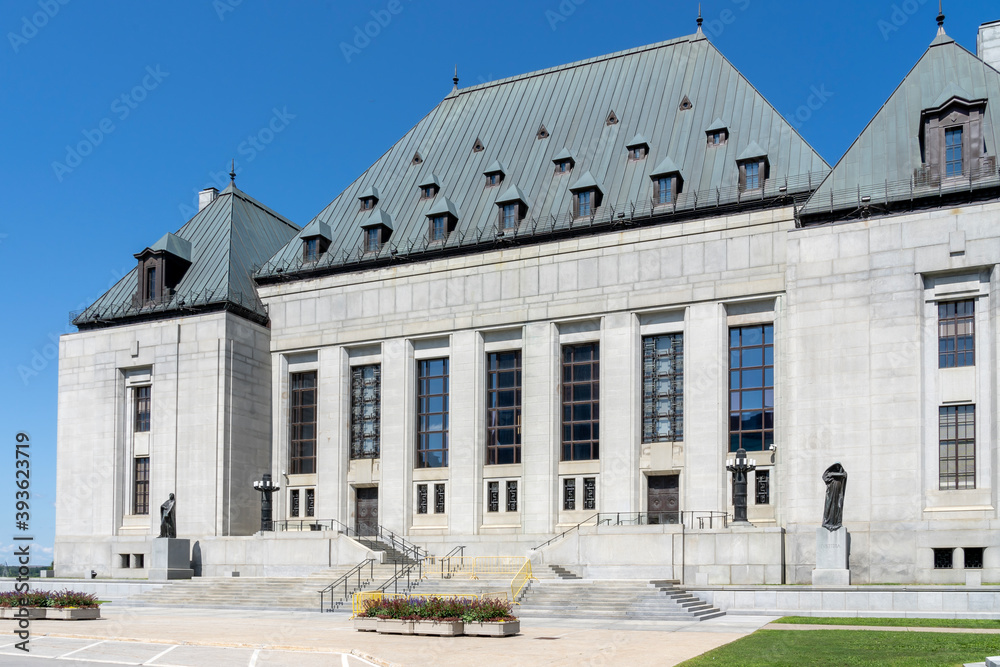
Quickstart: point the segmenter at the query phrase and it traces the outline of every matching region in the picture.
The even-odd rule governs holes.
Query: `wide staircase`
[[[557,566],[542,566],[522,598],[516,612],[517,616],[532,617],[593,618],[663,621],[700,621],[723,616],[723,612],[677,586],[679,582],[672,580],[645,581],[623,580],[587,580],[564,568]]]
[[[172,582],[155,590],[147,591],[127,603],[142,606],[173,606],[217,608],[271,609],[319,611],[320,607],[320,591],[341,579],[341,584],[325,595],[324,606],[327,610],[349,610],[351,597],[355,591],[379,586],[390,580],[403,568],[415,562],[409,556],[374,538],[354,538],[371,550],[385,552],[384,561],[380,563],[368,563],[362,566],[350,565],[321,570],[302,577],[200,577]]]

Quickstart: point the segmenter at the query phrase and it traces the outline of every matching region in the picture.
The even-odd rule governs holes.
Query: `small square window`
[[[562,174],[571,172],[574,164],[569,160],[561,160],[556,163],[556,168],[555,170],[557,174]]]
[[[144,569],[144,554],[132,554],[132,568],[137,569]]]
[[[637,161],[641,160],[645,158],[647,153],[647,147],[643,145],[644,146],[634,146],[629,149],[629,159],[633,161]]]
[[[982,569],[984,566],[984,548],[980,547],[975,548],[969,547],[963,548],[964,554],[964,565],[965,569]]]
[[[707,141],[709,147],[719,147],[727,144],[728,134],[726,130],[715,130],[707,133]]]
[[[421,199],[424,200],[432,199],[436,197],[438,192],[438,187],[435,185],[426,185],[421,187]]]
[[[361,210],[366,211],[374,209],[377,201],[374,197],[364,197],[360,199]]]
[[[954,548],[933,548],[934,558],[934,569],[952,569],[954,566],[953,560],[954,554]]]
[[[119,568],[130,568],[130,554],[124,553],[119,555]]]
[[[491,187],[499,185],[503,179],[503,173],[492,173],[487,175],[487,187]]]

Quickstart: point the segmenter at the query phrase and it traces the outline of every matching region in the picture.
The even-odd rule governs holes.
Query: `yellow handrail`
[[[531,565],[531,561],[526,558],[524,564],[514,576],[511,582],[511,595],[510,599],[513,604],[519,604],[517,599],[525,587],[533,577]]]
[[[519,573],[527,558],[521,557],[491,556],[479,556],[477,557],[449,557],[441,560],[440,576],[444,578],[493,579],[505,579]]]

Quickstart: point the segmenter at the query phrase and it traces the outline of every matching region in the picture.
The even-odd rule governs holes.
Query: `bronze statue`
[[[170,493],[167,501],[162,504],[160,508],[161,523],[159,537],[176,538],[175,511],[175,495]]]
[[[823,473],[822,478],[826,486],[826,494],[823,518],[823,527],[832,532],[838,530],[842,525],[844,496],[846,488],[847,474],[841,463],[835,463]]]

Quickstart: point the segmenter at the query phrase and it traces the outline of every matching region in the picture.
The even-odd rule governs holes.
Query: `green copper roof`
[[[575,161],[573,154],[566,148],[561,149],[552,159],[553,162],[557,162],[566,160],[570,160]]]
[[[582,176],[569,187],[569,192],[576,192],[594,187],[603,193],[605,192],[603,185],[594,178],[590,171],[586,171]]]
[[[200,211],[173,235],[177,239],[166,241],[167,246],[180,250],[186,242],[190,247],[190,264],[171,296],[153,305],[138,305],[132,300],[137,291],[137,269],[132,270],[94,303],[74,319],[74,324],[82,328],[113,325],[143,318],[190,314],[204,308],[231,308],[255,321],[267,322],[267,314],[256,293],[251,273],[276,251],[295,238],[300,228],[231,185],[210,204]]]
[[[680,171],[679,167],[668,157],[664,158],[650,174],[652,176],[661,176],[673,173],[679,173]]]
[[[392,216],[383,210],[380,209],[373,212],[360,226],[363,228],[378,226],[383,226],[391,230],[393,229],[393,221]]]
[[[498,173],[507,174],[507,167],[498,160],[494,160],[486,169],[482,174],[486,175]]]
[[[759,146],[756,142],[752,142],[737,156],[737,161],[749,160],[750,159],[764,157],[768,155],[767,151]]]
[[[955,97],[969,101],[988,100],[982,125],[982,138],[987,156],[996,156],[1000,139],[1000,73],[943,34],[940,33],[801,210],[800,215],[811,220],[848,215],[862,206],[862,198],[870,197],[870,203],[883,206],[961,191],[970,192],[1000,185],[995,166],[976,174],[975,179],[963,178],[946,180],[921,178],[924,166],[920,140],[923,124],[922,113],[939,108]]]
[[[146,249],[154,252],[161,251],[169,253],[188,262],[191,262],[191,255],[192,247],[190,242],[171,233],[167,233],[153,245]],[[145,252],[144,251],[135,255],[137,257]]]
[[[571,186],[575,179],[556,172],[551,163],[561,156],[574,155],[575,174],[590,172],[592,181],[602,183],[603,199],[588,229],[610,228],[622,211],[637,217],[685,215],[717,215],[720,206],[736,210],[779,199],[779,187],[800,196],[814,189],[830,167],[706,38],[693,35],[452,91],[315,217],[330,224],[334,237],[327,253],[319,261],[303,268],[301,250],[290,243],[258,272],[258,278],[276,279],[299,271],[348,270],[379,258],[361,253],[362,235],[355,233],[366,214],[357,207],[357,194],[376,182],[380,191],[379,207],[392,215],[396,228],[389,242],[396,261],[425,252],[444,252],[474,246],[491,249],[496,217],[494,193],[483,185],[482,174],[495,160],[506,166],[505,177],[519,186],[531,202],[519,242],[573,230]],[[686,186],[669,212],[652,208],[651,160],[630,160],[624,143],[640,132],[656,155],[669,155],[685,176]],[[429,245],[425,207],[418,186],[434,182],[461,213],[456,228],[444,244]],[[770,163],[769,179],[755,202],[740,192],[737,158],[751,143],[766,149]],[[717,118],[730,118],[728,143],[708,149],[704,130]],[[678,108],[685,96],[693,103],[689,110]],[[542,124],[550,135],[543,140],[536,137]],[[486,150],[470,151],[478,137]],[[618,121],[609,125],[606,118],[613,109]],[[424,162],[414,165],[411,160],[418,152]]]
[[[645,145],[648,147],[649,143],[648,139],[640,133],[637,133],[625,146],[629,149]]]
[[[496,204],[501,204],[515,202],[519,201],[527,205],[529,203],[527,196],[520,188],[515,185],[511,185],[503,194],[496,199]]]
[[[439,196],[433,203],[430,209],[427,210],[425,214],[426,217],[443,214],[449,214],[459,219],[458,207],[450,199],[444,196]]]
[[[315,219],[299,232],[298,237],[301,239],[305,239],[315,237],[319,237],[328,240],[328,241],[332,239],[332,233],[328,224],[322,222],[317,219]]]
[[[379,194],[378,189],[374,186],[369,186],[358,195],[358,199],[373,197],[376,199],[379,199]]]
[[[706,133],[718,131],[727,129],[727,124],[722,121],[721,118],[716,118],[708,128],[705,129]]]

